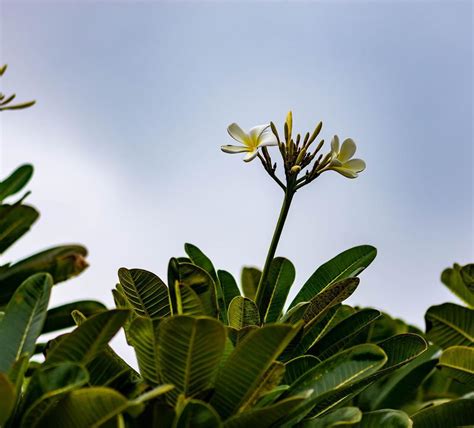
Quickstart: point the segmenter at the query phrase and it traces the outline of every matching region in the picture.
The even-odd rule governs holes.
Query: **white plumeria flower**
[[[356,143],[350,138],[344,140],[340,147],[338,135],[335,135],[331,142],[331,151],[329,155],[330,161],[328,165],[323,168],[321,172],[327,170],[333,170],[348,178],[356,178],[360,172],[361,172],[365,169],[366,165],[364,161],[360,159],[352,159],[352,158],[356,151]]]
[[[227,129],[229,134],[233,139],[242,144],[241,146],[233,145],[225,145],[221,146],[222,151],[233,154],[236,153],[242,153],[247,152],[243,160],[248,163],[257,156],[259,147],[278,145],[277,140],[270,128],[269,124],[254,126],[247,134],[235,123],[231,123]]]

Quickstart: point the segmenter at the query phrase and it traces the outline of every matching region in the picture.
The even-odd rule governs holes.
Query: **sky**
[[[233,121],[246,128],[273,120],[281,129],[287,110],[293,110],[295,130],[304,133],[323,120],[322,136],[327,142],[335,134],[354,139],[368,168],[356,180],[349,180],[335,173],[326,173],[296,195],[277,253],[294,262],[297,274],[292,297],[318,266],[349,247],[368,243],[379,248],[376,260],[361,276],[361,284],[348,303],[375,307],[422,327],[427,307],[456,299],[439,281],[440,272],[454,262],[465,264],[473,261],[472,7],[471,1],[293,2],[269,2],[37,1],[0,0],[0,59],[10,67],[1,82],[3,93],[16,92],[20,100],[37,99],[37,105],[28,110],[1,114],[0,169],[2,178],[23,162],[36,166],[29,201],[42,212],[37,225],[4,255],[1,262],[14,261],[53,245],[77,241],[88,246],[90,267],[82,276],[53,288],[52,306],[79,299],[98,299],[110,306],[119,266],[146,268],[165,279],[169,257],[183,255],[185,241],[199,246],[215,264],[239,277],[242,265],[263,266],[283,195],[257,161],[245,165],[240,156],[223,154],[218,147],[232,142],[225,129]],[[120,354],[133,362],[133,353],[119,336],[113,343]]]

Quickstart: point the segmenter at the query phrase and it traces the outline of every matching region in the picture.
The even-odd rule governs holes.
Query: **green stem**
[[[267,293],[265,289],[267,279],[272,261],[273,261],[275,254],[281,235],[291,204],[294,194],[293,186],[287,186],[287,188],[280,213],[273,236],[268,252],[264,267],[261,275],[256,294],[256,304],[259,309],[262,317],[267,309],[263,307],[264,303],[263,300]]]

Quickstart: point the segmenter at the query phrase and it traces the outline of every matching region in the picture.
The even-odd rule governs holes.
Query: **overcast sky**
[[[164,278],[169,257],[182,255],[184,242],[194,242],[220,267],[238,275],[242,265],[262,266],[283,196],[256,161],[245,165],[239,156],[220,153],[219,145],[231,143],[225,128],[234,120],[246,128],[272,120],[281,125],[288,109],[293,109],[295,129],[305,132],[322,119],[325,140],[336,133],[342,138],[351,137],[358,143],[358,156],[366,160],[367,168],[357,180],[348,180],[335,173],[327,173],[297,195],[277,253],[292,260],[298,272],[293,296],[317,266],[349,247],[368,243],[380,250],[374,264],[361,275],[361,284],[350,303],[379,308],[423,327],[423,312],[431,305],[454,299],[438,280],[441,270],[454,262],[467,263],[473,260],[472,7],[471,1],[419,2],[182,3],[87,1],[29,2],[1,1],[1,62],[9,63],[9,70],[2,80],[3,92],[16,91],[21,101],[36,97],[38,105],[27,111],[1,114],[0,168],[3,177],[21,163],[32,162],[36,169],[29,199],[43,214],[32,230],[5,255],[4,262],[18,259],[45,247],[66,242],[82,242],[90,249],[90,267],[81,277],[54,288],[53,305],[77,299],[97,298],[111,305],[117,269],[122,266],[147,268]],[[132,360],[131,352],[118,340],[119,352]]]

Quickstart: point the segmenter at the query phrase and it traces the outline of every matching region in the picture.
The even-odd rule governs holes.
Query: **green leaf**
[[[134,347],[140,372],[144,379],[151,385],[157,385],[161,383],[160,374],[160,370],[158,358],[158,330],[161,320],[141,317],[137,317],[132,322],[129,328],[129,336],[131,344]]]
[[[174,403],[180,393],[188,397],[192,397],[211,388],[214,382],[218,367],[224,351],[226,336],[225,328],[219,321],[206,317],[193,317],[181,315],[165,319],[159,324],[158,339],[159,346],[157,356],[162,382],[175,385],[175,389],[170,392],[169,396]]]
[[[305,420],[299,425],[302,428],[328,428],[346,426],[353,426],[361,421],[362,416],[362,412],[356,407],[342,407],[342,408],[334,410],[322,416]]]
[[[52,286],[52,277],[48,274],[39,273],[26,280],[16,291],[6,309],[5,314],[0,324],[0,338],[2,345],[0,348],[0,372],[8,373],[14,364],[21,356],[25,354],[29,356],[33,355],[36,341],[41,333],[46,316],[47,307]]]
[[[460,272],[463,280],[468,289],[473,293],[474,293],[474,262],[469,264],[462,267]]]
[[[271,366],[297,333],[299,328],[280,324],[269,324],[248,334],[236,347],[220,370],[215,385],[215,394],[210,401],[224,420],[244,406]]]
[[[272,260],[264,289],[268,293],[263,296],[262,304],[262,308],[266,308],[265,312],[264,321],[265,323],[276,322],[281,316],[287,297],[296,275],[295,269],[292,263],[287,258],[277,257]]]
[[[469,273],[472,269],[473,264],[467,265],[463,267],[455,263],[452,268],[448,268],[443,271],[441,275],[441,282],[469,306],[474,308],[474,288],[469,284],[472,284],[472,277]]]
[[[109,388],[103,387],[93,387],[75,390],[64,396],[54,408],[45,415],[40,426],[51,428],[89,428],[98,427],[116,417],[127,409],[129,403],[127,399],[117,392]]]
[[[104,305],[98,301],[90,300],[85,300],[83,301],[78,301],[53,308],[47,311],[46,319],[43,327],[42,334],[43,334],[67,328],[75,325],[74,321],[71,314],[74,310],[78,310],[87,317],[107,309]]]
[[[226,428],[247,428],[251,427],[266,428],[274,427],[277,421],[300,404],[305,401],[305,396],[301,396],[297,397],[291,397],[264,408],[260,408],[237,414],[225,421],[224,426]]]
[[[203,428],[218,428],[222,426],[222,423],[219,416],[213,408],[208,404],[199,400],[188,400],[181,412],[178,416],[177,416],[172,428],[192,428],[196,427]]]
[[[442,354],[439,360],[439,366],[442,372],[448,376],[468,385],[474,390],[474,347],[454,346],[445,350]]]
[[[306,309],[303,315],[303,319],[305,322],[305,329],[309,328],[324,316],[330,308],[340,303],[349,297],[356,289],[359,283],[359,278],[346,278],[325,288],[325,289],[312,298],[309,305]]]
[[[87,383],[89,379],[88,371],[80,364],[70,362],[67,362],[47,367],[42,367],[36,370],[29,383],[19,414],[21,417],[21,422],[20,426],[27,428],[34,427],[41,425],[41,419],[47,412],[57,404],[63,394],[73,390],[79,388]]]
[[[17,204],[13,205],[0,205],[0,255],[27,232],[38,218],[40,214],[33,207],[26,205]]]
[[[219,278],[223,292],[226,308],[228,308],[230,303],[234,297],[240,296],[240,292],[236,282],[233,276],[228,272],[224,270],[218,270],[217,274]]]
[[[182,283],[178,283],[175,289],[176,296],[177,310],[177,315],[188,315],[197,316],[206,315],[204,306],[199,296],[191,287],[186,285]]]
[[[474,346],[474,310],[450,303],[446,303],[437,306],[433,306],[429,308],[425,315],[426,329],[426,334],[428,339],[439,346],[444,349],[453,346]]]
[[[423,409],[411,416],[413,423],[413,428],[453,428],[463,426],[474,425],[474,399],[458,399]]]
[[[358,404],[359,407],[367,410],[375,410],[387,408],[402,408],[407,405],[416,400],[420,386],[424,381],[433,371],[438,360],[431,358],[434,352],[426,352],[417,358],[398,370],[397,370],[387,378],[381,379],[373,384],[363,391],[359,397]]]
[[[359,275],[365,268],[369,266],[376,256],[377,250],[373,246],[363,245],[345,251],[327,262],[317,269],[303,286],[291,304],[290,308],[301,302],[307,301],[311,300],[314,296],[322,291],[330,285],[343,279]]]
[[[318,341],[316,343],[308,352],[322,360],[327,358],[341,350],[355,344],[354,341],[360,334],[363,331],[380,316],[380,312],[374,309],[366,308],[368,309],[363,309],[349,316],[335,326]]]
[[[244,296],[255,301],[256,293],[262,272],[258,268],[252,267],[243,267],[241,273],[241,281],[242,289]]]
[[[362,420],[358,423],[357,423],[352,427],[357,428],[378,428],[382,427],[387,428],[412,428],[412,422],[408,415],[400,410],[385,409],[366,413],[362,414]]]
[[[303,319],[305,323],[303,335],[295,350],[293,355],[304,354],[322,335],[326,333],[329,323],[336,313],[336,307],[353,293],[359,284],[359,278],[347,278],[329,286],[323,291],[313,297],[304,311],[303,315]],[[330,318],[325,318],[327,316]]]
[[[100,352],[102,352],[108,343],[115,335],[125,322],[129,314],[129,310],[115,309],[96,314],[89,318],[61,340],[47,353],[45,364],[50,365],[68,361],[86,364],[90,361]]]
[[[0,182],[0,203],[6,198],[20,191],[29,181],[33,173],[33,165],[26,164],[19,167],[8,177],[4,180]]]
[[[284,397],[304,394],[309,392],[310,394],[303,404],[285,417],[283,426],[292,426],[303,418],[321,399],[325,394],[330,393],[346,386],[353,384],[357,381],[363,379],[372,374],[382,367],[387,362],[387,356],[383,349],[373,344],[362,344],[341,352],[326,360],[320,363],[300,377],[291,385],[289,390],[284,395]]]
[[[381,369],[370,375],[364,378],[348,384],[320,396],[317,404],[311,412],[312,417],[322,414],[341,402],[354,396],[359,393],[369,385],[377,380],[385,377],[399,368],[413,360],[421,354],[427,349],[427,342],[421,337],[414,334],[404,334],[391,337],[377,344],[385,353],[388,359],[386,363]],[[336,358],[340,353],[331,358]]]
[[[171,311],[169,302],[168,289],[164,282],[156,275],[148,271],[141,269],[132,269],[120,268],[118,272],[119,280],[125,295],[135,311],[139,316],[152,318],[160,318],[169,316]]]
[[[282,382],[287,385],[293,384],[296,380],[307,372],[321,362],[319,359],[311,355],[304,355],[295,358],[285,363],[285,372],[284,377]]]
[[[188,286],[196,293],[200,300],[205,314],[212,317],[217,318],[219,311],[216,296],[216,291],[214,282],[211,276],[203,269],[198,266],[191,263],[178,263],[176,259],[171,259],[168,271],[168,278],[170,295],[174,314],[178,313],[176,297],[176,290],[180,284]]]
[[[245,297],[237,296],[231,302],[229,306],[229,325],[236,329],[240,329],[248,326],[255,325],[260,325],[260,318],[258,309],[256,305],[252,300]]]
[[[3,426],[10,416],[15,406],[16,400],[16,394],[14,386],[10,381],[7,375],[3,373],[0,373],[0,398],[1,396],[0,405],[0,426]]]
[[[88,265],[85,259],[87,255],[87,250],[83,247],[79,245],[66,245],[49,249],[34,255],[18,262],[7,268],[3,267],[0,270],[0,305],[6,303],[14,292],[22,282],[32,275],[41,272],[46,272],[52,275],[54,285],[79,274],[86,269]]]
[[[223,290],[221,286],[219,278],[213,265],[210,259],[197,247],[191,244],[187,243],[185,245],[185,251],[193,263],[201,268],[207,272],[213,280],[214,284],[216,297],[219,310],[219,318],[222,322],[226,324],[228,323],[227,312],[227,307],[225,303],[224,295]]]

